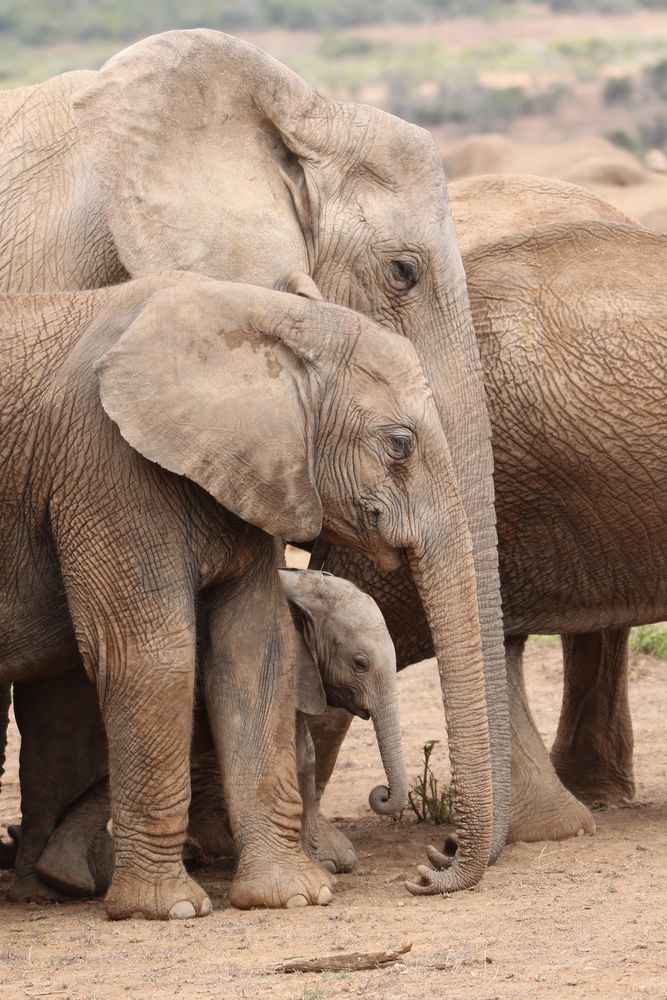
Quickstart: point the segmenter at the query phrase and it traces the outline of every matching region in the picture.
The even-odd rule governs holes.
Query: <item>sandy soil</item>
[[[276,998],[314,1000],[352,995],[373,998],[495,998],[554,997],[603,998],[667,997],[667,768],[664,727],[667,714],[667,663],[643,656],[633,659],[631,694],[636,743],[637,800],[634,804],[597,813],[598,835],[564,842],[511,845],[476,890],[449,898],[411,898],[402,883],[422,861],[426,844],[441,841],[443,828],[421,827],[407,819],[399,824],[372,815],[366,804],[367,791],[383,777],[371,726],[356,719],[326,801],[328,815],[341,817],[361,859],[358,872],[338,878],[332,906],[298,911],[234,911],[225,902],[231,871],[219,865],[198,874],[214,901],[215,913],[204,920],[166,923],[108,922],[101,901],[43,906],[10,904],[6,898],[9,875],[0,876],[0,998],[57,997],[85,1000],[130,998]],[[444,737],[437,673],[431,660],[405,671],[399,678],[403,729],[412,772],[418,773],[424,740]],[[527,675],[531,702],[542,734],[553,738],[560,699],[560,648],[543,640],[530,642]],[[381,950],[409,941],[413,949],[400,964],[380,970],[350,973],[285,975],[272,969],[286,958]],[[16,735],[13,731],[8,780],[0,798],[0,824],[17,815]],[[435,769],[444,776],[446,768],[442,743]]]

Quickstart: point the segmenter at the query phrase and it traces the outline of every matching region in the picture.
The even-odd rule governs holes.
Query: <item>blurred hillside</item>
[[[501,132],[519,140],[554,141],[577,135],[597,134],[640,154],[654,147],[667,149],[667,0],[556,0],[540,5],[494,0],[397,0],[221,0],[73,0],[5,0],[0,11],[0,87],[10,87],[37,82],[67,69],[96,67],[117,50],[150,33],[183,26],[209,26],[241,35],[258,43],[331,95],[370,102],[434,130],[444,144],[474,132]]]

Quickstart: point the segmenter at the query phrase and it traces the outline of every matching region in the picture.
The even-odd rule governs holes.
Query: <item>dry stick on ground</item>
[[[412,946],[411,942],[407,942],[392,951],[385,951],[373,953],[351,953],[305,959],[290,960],[275,967],[275,971],[288,973],[299,972],[322,972],[355,971],[374,969],[387,964],[398,961],[403,955],[410,951]]]

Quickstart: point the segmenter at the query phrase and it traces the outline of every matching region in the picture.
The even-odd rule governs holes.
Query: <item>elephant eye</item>
[[[368,656],[363,653],[358,653],[353,658],[352,665],[354,670],[358,672],[364,672],[369,669],[370,663]]]
[[[388,439],[387,449],[391,458],[397,461],[407,459],[413,452],[416,442],[415,436],[411,430],[407,428],[403,428],[392,432]]]
[[[413,288],[417,283],[419,279],[419,274],[417,266],[413,260],[399,260],[390,261],[390,278],[392,286],[398,291],[405,292]]]

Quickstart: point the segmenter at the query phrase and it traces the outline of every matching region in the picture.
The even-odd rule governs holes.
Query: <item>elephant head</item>
[[[397,695],[395,650],[381,613],[375,601],[351,583],[328,573],[310,570],[280,569],[283,589],[295,613],[304,647],[299,662],[299,676],[297,680],[297,706],[307,714],[321,714],[327,704],[344,709],[363,719],[372,719],[389,787],[378,786],[370,793],[369,804],[377,814],[390,815],[400,811],[407,801],[408,779],[401,739]]]
[[[478,614],[446,636],[443,628],[457,584],[440,549],[453,536],[455,545],[468,547],[468,527],[446,536],[422,525],[420,559],[415,558],[416,534],[408,540],[409,563],[434,639],[451,735],[450,754],[458,794],[459,858],[453,870],[430,887],[435,891],[472,886],[482,874],[481,860],[493,826],[492,859],[505,841],[509,800],[509,730],[497,560],[490,432],[479,355],[471,319],[464,274],[448,206],[444,170],[430,134],[372,107],[329,100],[260,49],[213,30],[173,31],[144,40],[115,56],[73,99],[74,120],[119,258],[131,276],[172,269],[193,269],[209,276],[273,286],[286,271],[307,271],[327,300],[354,308],[408,338],[416,348],[433,393],[472,540],[474,574],[470,586],[479,603],[487,704],[470,701],[467,692]],[[364,524],[367,537],[381,507],[371,499]],[[371,368],[374,380],[386,358],[378,345]],[[468,786],[483,779],[484,794],[468,795]],[[393,445],[397,455],[412,446],[410,436]],[[461,661],[467,668],[447,689]],[[492,767],[493,795],[486,781]]]

